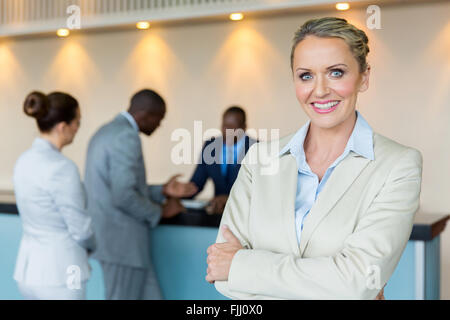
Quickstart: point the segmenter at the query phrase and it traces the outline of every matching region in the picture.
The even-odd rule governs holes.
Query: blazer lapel
[[[302,256],[314,231],[323,219],[327,216],[330,211],[341,198],[371,160],[364,157],[360,156],[353,152],[349,152],[351,153],[335,168],[325,186],[319,195],[315,203],[308,214],[305,218],[300,243],[300,253]]]
[[[250,147],[250,138],[247,136],[245,136],[244,139],[245,139],[244,143],[244,147],[240,150],[239,154],[237,155],[238,163],[241,164],[241,163],[244,158]]]
[[[276,175],[280,179],[273,184],[277,190],[273,193],[278,193],[280,201],[282,219],[287,231],[286,235],[293,251],[296,255],[300,255],[297,239],[295,223],[295,204],[298,176],[298,167],[295,158],[289,153],[279,158],[280,163],[279,166],[280,174]]]

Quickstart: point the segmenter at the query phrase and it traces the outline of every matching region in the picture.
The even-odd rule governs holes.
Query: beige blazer
[[[422,157],[419,151],[402,145],[375,133],[373,138],[375,159],[372,161],[352,152],[336,167],[304,221],[300,244],[297,243],[295,225],[295,202],[298,173],[295,158],[288,152],[280,156],[279,152],[292,136],[273,142],[255,144],[249,151],[243,162],[237,179],[233,187],[222,218],[221,227],[226,223],[246,248],[237,252],[233,259],[227,281],[215,281],[215,287],[221,294],[233,299],[374,299],[395,270],[412,230],[414,216],[419,206],[422,169]],[[225,242],[220,228],[216,243]],[[264,156],[269,152],[272,156]]]

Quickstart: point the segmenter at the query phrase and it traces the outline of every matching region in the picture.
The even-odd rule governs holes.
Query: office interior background
[[[369,36],[371,75],[369,91],[359,95],[358,108],[376,132],[421,151],[424,159],[420,212],[424,214],[450,214],[450,1],[349,1],[350,10],[336,11],[334,1],[249,1],[153,1],[161,6],[147,12],[137,10],[119,14],[108,12],[81,16],[81,30],[71,30],[68,37],[57,37],[57,26],[63,27],[69,13],[50,21],[43,17],[36,21],[15,25],[4,9],[8,1],[2,0],[0,5],[0,120],[1,140],[0,190],[3,195],[12,194],[12,177],[14,164],[20,154],[29,147],[38,132],[34,120],[25,116],[22,111],[23,99],[32,90],[69,92],[79,100],[82,114],[81,127],[74,143],[64,150],[65,155],[74,161],[83,174],[88,140],[98,128],[128,106],[131,95],[139,89],[150,87],[160,93],[167,102],[167,114],[160,128],[149,138],[142,139],[149,183],[163,183],[170,176],[181,172],[185,181],[192,173],[200,150],[192,150],[192,164],[174,165],[171,160],[171,151],[178,141],[171,141],[172,131],[184,127],[194,135],[194,121],[202,121],[203,130],[220,127],[221,115],[228,106],[238,104],[247,111],[249,129],[280,129],[280,137],[294,132],[308,120],[295,97],[289,58],[292,38],[296,29],[310,18],[329,16],[343,17],[365,31]],[[440,255],[440,299],[450,299],[450,232],[448,228],[441,234]],[[379,5],[381,29],[369,29],[366,24],[370,15],[367,10],[368,5]],[[230,21],[228,14],[235,11],[243,12],[244,20]],[[150,21],[150,29],[138,30],[134,24],[141,20]],[[206,198],[212,195],[212,184],[200,196]],[[61,1],[68,5],[84,1]],[[23,4],[27,1],[13,0]]]

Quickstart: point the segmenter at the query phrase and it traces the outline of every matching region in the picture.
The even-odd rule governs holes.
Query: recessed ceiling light
[[[231,15],[230,13],[230,17],[229,15],[230,20],[237,21],[241,20],[245,17],[244,16],[242,13],[232,13]]]
[[[141,30],[145,30],[150,28],[150,23],[147,21],[141,21],[136,24],[136,27]]]
[[[350,7],[349,3],[337,3],[336,5],[336,9],[338,10],[345,11],[343,10],[348,10]]]
[[[57,32],[57,36],[62,37],[67,37],[70,33],[70,31],[69,30],[65,28],[60,28],[62,29],[58,29]]]

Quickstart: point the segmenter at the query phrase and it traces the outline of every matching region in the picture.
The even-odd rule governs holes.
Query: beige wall
[[[0,189],[12,189],[12,172],[15,160],[29,146],[37,133],[34,122],[20,111],[26,93],[36,89],[46,92],[57,90],[68,91],[78,98],[82,109],[82,126],[74,144],[63,151],[75,161],[83,173],[85,154],[89,138],[99,126],[126,108],[131,94],[142,87],[151,87],[160,92],[168,103],[168,113],[161,128],[150,138],[143,138],[149,182],[158,183],[165,181],[170,175],[180,172],[189,178],[194,165],[175,166],[170,161],[170,150],[177,143],[169,141],[173,129],[183,127],[193,131],[193,120],[203,120],[204,129],[219,126],[221,113],[229,104],[239,104],[247,108],[250,128],[280,128],[282,135],[293,132],[305,122],[306,118],[296,101],[291,80],[288,60],[292,35],[296,28],[308,18],[329,15],[343,16],[367,31],[370,41],[369,61],[372,66],[371,88],[359,98],[358,108],[376,131],[402,143],[420,149],[424,158],[423,184],[421,200],[421,210],[428,213],[450,213],[450,3],[439,3],[381,7],[382,29],[370,31],[365,26],[365,9],[360,9],[344,13],[326,12],[248,19],[238,23],[224,22],[189,24],[153,29],[149,31],[129,31],[83,34],[64,39],[48,38],[8,41],[0,41],[0,148],[1,152]],[[442,235],[442,298],[450,300],[450,226]],[[205,195],[212,194],[210,186]]]

